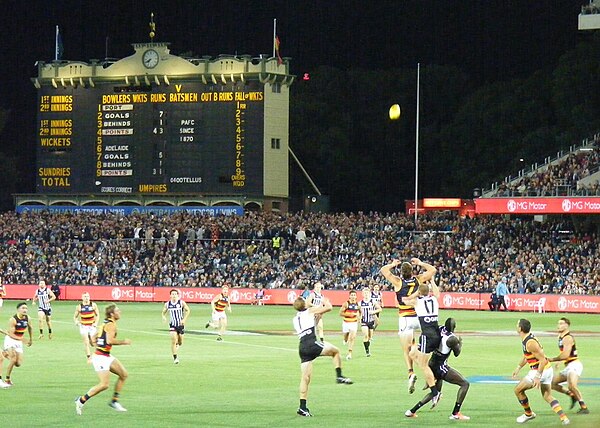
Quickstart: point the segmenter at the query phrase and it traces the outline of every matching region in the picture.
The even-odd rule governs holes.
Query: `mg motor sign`
[[[565,213],[574,214],[600,214],[600,197],[578,198],[572,198],[557,197],[553,198],[480,198],[475,200],[475,212],[478,214],[561,214]]]
[[[600,296],[573,295],[533,294],[511,294],[504,297],[510,311],[532,312],[535,304],[544,301],[544,311],[549,312],[574,313],[600,313]],[[61,286],[61,300],[80,300],[82,293],[88,292],[93,300],[101,301],[166,302],[170,297],[170,287],[138,287],[82,286]],[[446,310],[488,310],[489,293],[441,293],[440,301],[440,307]],[[180,292],[182,299],[189,303],[208,303],[222,290],[219,288],[177,288]],[[264,304],[291,305],[299,294],[299,290],[281,289],[265,289]],[[37,285],[29,284],[25,285],[5,284],[7,294],[6,299],[17,299],[22,300],[31,298],[37,289]],[[231,302],[241,304],[251,304],[254,300],[257,289],[251,288],[236,288],[230,290]],[[333,305],[338,307],[348,300],[348,291],[340,290],[326,290],[326,296]],[[389,303],[396,301],[395,293],[386,290],[382,296],[389,304],[384,310],[384,316],[396,317],[395,305]]]
[[[135,300],[135,293],[133,287],[113,287],[111,293],[112,300],[117,301],[131,301]]]

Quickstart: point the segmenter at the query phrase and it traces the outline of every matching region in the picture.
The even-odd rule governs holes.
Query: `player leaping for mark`
[[[436,406],[441,398],[442,393],[438,390],[435,377],[429,365],[432,352],[438,348],[441,342],[441,336],[438,323],[439,306],[438,301],[440,294],[439,290],[433,278],[428,283],[423,283],[419,285],[418,291],[407,297],[402,297],[402,302],[408,305],[414,306],[420,324],[421,330],[418,346],[413,344],[410,351],[409,356],[422,370],[428,387],[430,388],[432,396],[432,409]]]
[[[428,263],[422,262],[417,258],[413,258],[410,263],[398,260],[394,260],[390,263],[382,267],[380,271],[383,276],[393,285],[399,309],[399,335],[405,361],[408,371],[408,391],[412,394],[415,389],[415,385],[417,378],[414,372],[413,366],[413,362],[409,355],[411,347],[414,342],[414,331],[420,329],[420,325],[415,310],[414,306],[409,305],[402,302],[402,298],[411,295],[418,289],[419,285],[430,280],[436,272],[436,268]],[[413,265],[419,266],[425,270],[422,274],[413,275]],[[402,277],[395,276],[391,271],[399,265]]]

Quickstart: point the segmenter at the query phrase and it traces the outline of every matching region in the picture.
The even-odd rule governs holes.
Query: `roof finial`
[[[149,25],[150,29],[150,33],[149,34],[151,42],[153,42],[155,35],[156,26],[154,22],[154,15],[155,14],[151,13],[151,19]]]

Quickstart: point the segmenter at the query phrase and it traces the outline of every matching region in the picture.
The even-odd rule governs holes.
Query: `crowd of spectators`
[[[0,215],[0,274],[6,284],[35,284],[41,277],[51,284],[162,286],[167,287],[209,287],[230,283],[232,287],[301,288],[318,279],[329,289],[350,289],[379,284],[385,289],[390,286],[378,272],[381,267],[395,258],[405,259],[419,257],[438,267],[438,282],[444,291],[491,292],[501,277],[507,278],[509,290],[514,293],[600,294],[600,261],[597,235],[564,233],[571,225],[553,222],[542,223],[499,216],[461,218],[450,213],[428,214],[419,217],[419,229],[415,230],[412,216],[401,214],[364,213],[344,214],[304,213],[289,214],[248,212],[243,216],[225,216],[215,217],[181,213],[168,216],[100,214],[16,213],[10,212]]]
[[[499,186],[496,196],[500,197],[529,196],[537,197],[552,196],[600,196],[600,187],[599,180],[592,180],[589,184],[584,184],[579,181],[600,170],[600,152],[597,140],[588,151],[579,151],[571,154],[561,161],[555,164],[551,164],[530,176],[523,176],[520,180],[510,183],[504,183]]]

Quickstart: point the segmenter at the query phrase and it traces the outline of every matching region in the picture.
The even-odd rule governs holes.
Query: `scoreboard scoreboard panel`
[[[263,194],[264,88],[258,80],[219,85],[196,82],[179,82],[168,85],[127,86],[113,83],[96,83],[95,87],[69,86],[45,86],[39,89],[36,186],[38,193],[91,193],[100,194],[178,193]]]

